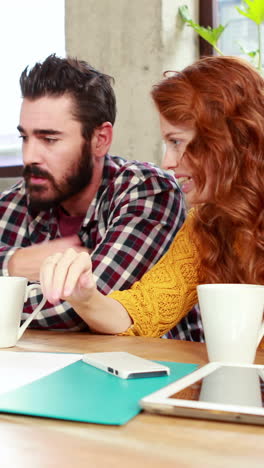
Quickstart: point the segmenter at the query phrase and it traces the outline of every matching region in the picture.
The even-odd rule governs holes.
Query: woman
[[[181,72],[170,74],[154,87],[151,94],[160,116],[161,132],[166,145],[166,150],[163,167],[174,171],[189,204],[193,208],[166,255],[128,291],[115,292],[106,297],[97,291],[93,278],[91,264],[88,253],[77,253],[72,249],[48,258],[43,265],[41,272],[41,282],[44,294],[50,302],[55,303],[60,299],[68,300],[76,311],[92,329],[101,333],[155,336],[161,336],[178,323],[197,301],[196,285],[200,283],[247,283],[264,284],[264,80],[248,63],[233,57],[208,57],[198,61]]]

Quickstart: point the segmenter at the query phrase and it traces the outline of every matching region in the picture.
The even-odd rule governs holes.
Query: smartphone
[[[155,413],[171,415],[182,417],[209,419],[264,425],[264,365],[216,363],[217,362],[206,365],[188,375],[153,393],[141,399],[140,404],[143,409]]]
[[[137,356],[126,352],[100,352],[98,353],[89,353],[83,355],[83,360],[84,362],[113,375],[123,379],[142,378],[151,377],[166,376],[170,374],[170,368],[166,366]]]

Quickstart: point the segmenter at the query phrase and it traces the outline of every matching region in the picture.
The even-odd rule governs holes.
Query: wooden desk
[[[162,416],[141,413],[124,426],[119,427],[1,414],[0,419],[0,468],[50,468],[54,467],[73,468],[111,468],[150,467],[157,468],[220,467],[244,468],[264,467],[264,427]],[[207,362],[205,346],[200,343],[190,343],[182,341],[160,339],[104,336],[98,336],[79,333],[67,333],[27,331],[13,351],[77,352],[118,351],[127,351],[152,359],[185,362],[203,364]],[[257,354],[256,363],[264,364],[264,351],[260,350]]]

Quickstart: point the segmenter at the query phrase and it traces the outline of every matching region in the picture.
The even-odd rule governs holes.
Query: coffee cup
[[[254,362],[257,347],[261,340],[264,334],[264,323],[263,319],[264,299],[264,286],[248,284],[205,284],[197,286],[198,297],[205,338],[209,360],[212,361],[242,363],[246,364]]]
[[[38,290],[42,294],[41,286],[38,284],[27,285],[28,281],[27,278],[21,277],[0,277],[0,348],[14,347],[30,323],[37,315],[44,305],[47,300],[43,297],[40,303],[20,327],[21,316],[23,311],[24,304],[27,300],[31,291],[34,290]]]

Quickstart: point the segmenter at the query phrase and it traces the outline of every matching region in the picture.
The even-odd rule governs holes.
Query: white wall
[[[184,4],[188,5],[194,19],[198,19],[198,0],[65,0],[65,14],[66,50],[68,54],[86,60],[97,69],[114,76],[118,111],[114,140],[111,153],[121,155],[130,159],[136,159],[156,162],[160,165],[162,148],[157,119],[149,94],[152,85],[159,80],[166,69],[181,69],[198,58],[198,38],[191,28],[184,26],[177,15],[178,7]]]
[[[13,163],[21,164],[22,160],[21,153],[21,142],[18,138],[17,126],[19,122],[19,117],[21,102],[21,93],[19,83],[20,75],[27,65],[31,66],[44,59],[50,54],[55,53],[65,56],[64,23],[64,0],[45,0],[45,9],[42,0],[0,0],[0,33],[1,55],[0,98],[0,158],[12,158]]]

